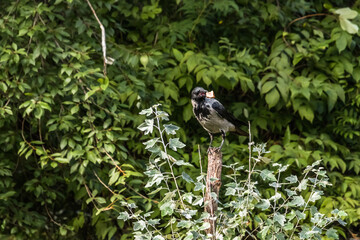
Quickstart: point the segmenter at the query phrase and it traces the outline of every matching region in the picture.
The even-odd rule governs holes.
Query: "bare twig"
[[[291,21],[288,25],[284,27],[284,32],[288,32],[288,28],[294,23],[300,20],[301,20],[312,17],[321,16],[326,16],[331,14],[327,13],[315,13],[317,14],[312,14],[306,15],[302,17],[297,18]],[[286,37],[284,33],[282,36],[283,40],[287,46],[291,48],[294,52],[295,51],[291,46],[286,39]]]
[[[201,175],[202,177],[203,175],[202,163],[201,159],[200,146],[198,143],[198,148],[199,162]],[[203,188],[202,191],[203,197],[205,197],[205,192]],[[204,181],[205,185],[206,185],[205,179]]]
[[[45,208],[48,215],[50,219],[50,221],[57,225],[61,227],[62,225],[54,220],[49,211],[47,207],[47,204],[45,204]]]
[[[105,184],[96,173],[97,172],[93,171],[94,174],[100,183],[106,188],[114,195],[119,195],[117,194],[110,189],[110,187]]]
[[[134,188],[129,185],[125,183],[125,186],[133,191],[140,196],[145,199],[150,200],[156,204],[160,203],[159,202],[155,200],[153,200],[143,195],[134,189]]]
[[[117,169],[124,175],[126,175],[124,171],[117,165],[115,161],[112,157],[105,149],[104,147],[103,149],[106,154],[111,160]]]
[[[93,13],[100,27],[101,31],[101,43],[103,55],[103,62],[104,60],[103,68],[103,72],[105,77],[107,74],[107,69],[106,71],[107,64],[111,64],[110,65],[113,63],[114,59],[110,58],[107,58],[106,53],[106,34],[105,29],[103,25],[99,19],[96,13],[89,0],[86,0]]]
[[[92,203],[93,201],[94,206],[98,211],[99,209],[96,205],[93,199],[94,198],[91,193],[90,190],[86,184],[85,182],[84,185],[88,194],[88,195],[91,199]]]

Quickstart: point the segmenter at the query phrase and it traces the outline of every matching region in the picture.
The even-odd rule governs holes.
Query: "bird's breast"
[[[194,114],[199,122],[203,127],[205,130],[211,133],[218,133],[222,131],[226,132],[235,130],[235,126],[231,123],[225,119],[220,116],[219,115],[211,106],[209,103],[202,103],[200,104],[194,101],[193,103],[192,101],[193,106],[193,110]]]

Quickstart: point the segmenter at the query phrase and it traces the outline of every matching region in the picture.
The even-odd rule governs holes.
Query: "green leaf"
[[[0,200],[6,200],[12,196],[16,194],[16,191],[7,191],[9,192],[1,193],[0,194]]]
[[[280,95],[277,89],[275,88],[273,88],[267,95],[266,93],[265,99],[270,108],[274,107],[278,102],[280,98]]]
[[[70,162],[70,160],[66,158],[59,157],[55,157],[57,158],[54,158],[54,160],[60,163],[66,164]]]
[[[112,173],[110,179],[109,178],[109,183],[107,184],[111,185],[117,181],[120,175],[120,172],[116,170],[114,170],[116,171]]]
[[[341,53],[346,47],[347,43],[347,39],[345,34],[344,31],[336,41],[336,46],[338,49],[339,53]]]
[[[62,138],[60,144],[60,149],[64,149],[66,147],[67,143],[67,138]]]
[[[187,64],[188,72],[190,72],[197,66],[196,55],[191,55],[188,59],[186,63]]]
[[[178,50],[174,48],[172,48],[173,53],[176,59],[176,60],[180,62],[183,58],[184,57],[182,53]]]
[[[182,148],[186,146],[185,144],[180,141],[179,142],[179,138],[171,138],[169,141],[169,147],[175,151],[177,151],[177,148]]]
[[[312,109],[310,108],[312,107],[306,106],[301,106],[298,111],[299,111],[299,113],[302,119],[305,117],[305,118],[311,122],[313,121],[314,117],[314,113]]]
[[[88,91],[85,95],[84,99],[86,100],[98,91],[98,88],[97,88],[95,89],[94,89],[90,91]]]
[[[191,103],[187,104],[183,111],[183,118],[185,122],[189,121],[191,118],[193,114],[192,107]]]
[[[332,90],[327,90],[326,92],[328,96],[328,111],[330,112],[333,108],[337,100],[337,96],[336,92],[335,92]]]
[[[140,61],[141,63],[144,67],[145,69],[149,61],[149,57],[147,55],[143,55],[140,57]]]
[[[343,30],[346,31],[351,34],[355,34],[358,33],[359,27],[355,24],[346,19],[345,19],[340,16],[339,18],[340,22],[340,25]]]
[[[102,78],[100,82],[101,82],[100,88],[104,91],[108,88],[109,84],[109,80],[106,76],[103,80]],[[100,80],[99,78],[98,82]]]
[[[103,124],[103,128],[106,129],[109,127],[112,121],[112,120],[113,119],[109,118],[105,120]]]
[[[334,11],[334,13],[338,14],[342,17],[346,19],[354,19],[358,14],[358,12],[349,8],[350,7],[345,7],[347,8],[341,8]]]
[[[274,81],[267,81],[261,88],[261,94],[264,94],[268,92],[274,88],[276,84],[276,82]]]
[[[360,67],[356,67],[353,71],[353,74],[352,75],[355,81],[358,82],[360,81]]]
[[[71,108],[70,112],[72,115],[78,112],[79,110],[79,105],[75,105],[75,106]]]

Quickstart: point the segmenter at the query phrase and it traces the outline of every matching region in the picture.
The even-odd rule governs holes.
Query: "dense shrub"
[[[199,168],[198,144],[204,154],[209,140],[192,116],[189,93],[194,86],[199,85],[215,90],[215,95],[239,118],[251,121],[253,134],[257,142],[266,142],[271,153],[264,155],[275,163],[289,166],[291,174],[300,176],[305,168],[321,158],[333,187],[324,190],[324,196],[317,203],[320,214],[329,214],[336,208],[346,212],[347,234],[357,228],[360,216],[360,162],[359,85],[360,77],[358,23],[359,3],[350,1],[278,1],[214,0],[138,1],[108,0],[91,2],[106,31],[107,55],[115,60],[104,75],[100,30],[99,25],[86,1],[77,0],[35,1],[0,1],[0,149],[0,200],[1,236],[12,236],[17,239],[51,239],[63,236],[67,239],[109,239],[114,236],[126,239],[131,236],[132,228],[128,223],[117,219],[118,213],[127,210],[120,202],[132,200],[147,211],[160,199],[149,199],[145,172],[148,155],[142,142],[151,139],[136,129],[145,120],[137,115],[141,110],[160,102],[163,108],[180,127],[178,138],[188,145],[177,153],[187,162]],[[225,166],[237,163],[244,165],[247,161],[247,142],[245,137],[238,138],[230,136],[223,153]],[[178,188],[189,190],[190,184],[183,181]],[[191,177],[198,176],[198,170],[185,171]],[[181,169],[173,168],[177,176]]]

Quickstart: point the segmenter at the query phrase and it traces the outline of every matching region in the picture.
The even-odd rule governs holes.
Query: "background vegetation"
[[[321,213],[329,213],[336,208],[346,211],[347,227],[342,231],[348,236],[359,227],[360,211],[360,123],[359,116],[360,94],[360,40],[357,29],[360,19],[354,12],[336,13],[336,9],[348,7],[358,12],[360,1],[265,1],[227,0],[125,1],[121,0],[93,1],[93,6],[106,31],[107,54],[116,61],[107,67],[107,76],[104,77],[100,28],[86,1],[80,0],[60,0],[52,1],[19,0],[0,2],[0,146],[0,202],[1,236],[13,239],[104,239],[113,237],[127,239],[131,237],[132,226],[117,217],[125,208],[119,201],[134,201],[148,212],[162,196],[148,198],[147,178],[143,173],[149,156],[142,142],[151,139],[136,128],[146,119],[137,113],[159,102],[170,115],[170,120],[180,126],[178,137],[188,146],[177,151],[180,157],[197,167],[188,169],[185,165],[173,170],[178,174],[185,170],[191,176],[199,176],[198,145],[204,157],[209,140],[207,135],[192,116],[189,94],[192,88],[199,85],[215,91],[216,96],[239,118],[251,121],[254,138],[265,143],[271,151],[266,156],[276,162],[289,165],[293,174],[300,176],[305,167],[320,159],[334,186],[327,189],[317,204]],[[223,151],[225,164],[247,162],[247,138],[231,136]],[[179,181],[180,188],[190,190],[189,182]],[[104,188],[104,183],[112,189]]]

